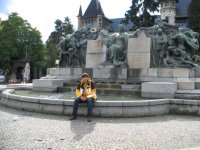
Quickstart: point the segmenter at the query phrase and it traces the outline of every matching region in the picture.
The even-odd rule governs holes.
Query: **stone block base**
[[[194,90],[195,88],[195,82],[189,81],[187,82],[177,82],[178,89],[181,90]]]
[[[63,83],[67,80],[59,79],[36,79],[34,80],[33,81],[33,91],[46,91],[50,92],[57,91],[57,87],[63,86]]]
[[[175,93],[177,89],[177,84],[173,82],[144,82],[146,83],[142,83],[141,95],[142,97],[151,98],[173,98]]]

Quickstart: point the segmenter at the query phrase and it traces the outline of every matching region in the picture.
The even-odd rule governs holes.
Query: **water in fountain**
[[[76,97],[74,92],[69,92],[57,93],[53,92],[55,93],[47,92],[37,92],[29,90],[16,90],[15,93],[17,95],[33,97],[41,98],[54,99],[72,99],[72,101]],[[128,101],[133,100],[142,100],[143,98],[137,95],[120,95],[122,96],[116,95],[98,95],[98,100],[103,101],[117,101],[130,100]]]

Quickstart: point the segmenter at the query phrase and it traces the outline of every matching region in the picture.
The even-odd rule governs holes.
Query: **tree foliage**
[[[188,13],[188,23],[190,28],[194,31],[199,33],[200,35],[200,0],[192,0],[192,1],[189,6]]]
[[[131,29],[135,30],[140,27],[148,27],[154,25],[154,21],[156,17],[155,15],[151,15],[151,13],[158,11],[159,3],[157,0],[132,0],[132,4],[130,8],[130,10],[126,11],[125,16],[125,23],[129,21],[131,21],[133,24],[133,28]]]
[[[11,69],[11,64],[12,60],[25,60],[27,59],[31,61],[34,65],[39,65],[40,67],[43,63],[45,51],[44,50],[44,45],[41,39],[41,35],[39,31],[36,29],[32,28],[30,24],[16,13],[13,13],[8,16],[8,20],[2,21],[0,25],[0,58],[1,64],[4,70],[10,71]]]
[[[64,21],[63,23],[61,20],[57,19],[55,22],[55,31],[51,32],[51,33],[47,41],[46,42],[46,57],[47,67],[54,67],[55,65],[55,61],[58,57],[59,56],[59,52],[57,46],[60,40],[61,35],[62,36],[67,36],[65,35],[73,33],[74,29],[73,31],[73,25],[71,23],[69,18],[67,16]]]

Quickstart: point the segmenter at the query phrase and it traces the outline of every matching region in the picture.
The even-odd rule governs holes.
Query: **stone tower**
[[[161,19],[164,20],[164,19],[168,20],[169,23],[174,24],[175,24],[176,8],[176,4],[177,0],[160,0],[161,6],[160,11],[161,15]]]
[[[77,17],[78,19],[78,28],[80,28],[84,26],[83,23],[83,21],[81,21],[82,15],[82,7],[80,5],[79,12],[79,13]]]

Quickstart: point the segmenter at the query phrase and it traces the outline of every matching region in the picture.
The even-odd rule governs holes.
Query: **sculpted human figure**
[[[127,57],[128,39],[128,34],[124,33],[124,26],[120,24],[119,27],[119,34],[117,34],[110,36],[106,36],[106,37],[103,41],[107,48],[106,57],[106,58],[105,62],[100,65],[111,65],[119,67],[127,67]]]
[[[105,64],[112,64],[113,62],[113,54],[111,50],[113,49],[108,48],[112,46],[113,42],[113,36],[109,36],[105,39],[103,39],[103,43],[105,44],[107,49],[106,52],[106,59],[104,63]]]
[[[200,64],[200,56],[198,55],[194,55],[192,58],[194,62],[194,63],[199,64]]]
[[[58,46],[59,54],[58,58],[59,60],[59,67],[63,67],[66,66],[65,60],[67,59],[66,54],[65,56],[66,51],[65,42],[65,37],[61,36],[60,39]]]
[[[77,65],[78,61],[79,58],[77,49],[75,39],[73,35],[68,35],[66,39],[67,40],[66,45],[67,43],[67,48],[69,57],[68,62],[68,66],[72,66],[72,67]]]
[[[145,34],[151,37],[151,67],[196,67],[199,65],[194,62],[197,61],[197,56],[193,57],[196,53],[199,47],[198,38],[199,37],[198,33],[194,32],[191,30],[187,28],[180,28],[176,25],[171,24],[163,22],[162,21],[162,20],[158,18],[156,19],[155,20],[155,25],[152,27],[148,28],[144,28]]]
[[[186,66],[191,67],[189,66],[195,67],[199,66],[193,61],[192,56],[193,51],[197,50],[197,46],[198,48],[196,41],[192,39],[192,37],[188,36],[193,33],[187,31],[187,32],[180,30],[179,31],[177,34],[170,36],[169,42],[169,46],[168,46],[167,50],[171,56],[172,57],[176,59],[179,65],[177,66]],[[176,62],[175,66],[177,64]]]
[[[170,34],[174,34],[178,32],[179,28],[179,26],[172,24],[164,22],[159,18],[156,18],[155,21],[155,25],[151,27],[141,27],[136,30],[133,35],[133,37],[137,37],[140,32],[143,31],[144,31],[147,37],[151,37],[156,35],[158,30],[158,29],[162,29],[162,32],[168,36]]]
[[[87,38],[85,34],[83,33],[80,38],[78,42],[77,41],[77,46],[79,58],[79,63],[80,67],[84,67],[86,63],[86,57],[87,43]]]
[[[199,37],[199,33],[191,31],[192,30],[186,30],[185,32],[183,31],[186,36],[187,36],[186,43],[190,50],[191,54],[193,54],[194,55],[197,50],[198,52],[199,46],[199,42],[198,41]]]
[[[66,35],[65,37],[61,37],[58,46],[60,53],[58,59],[59,57],[59,67],[84,67],[86,63],[86,59],[87,41],[89,39],[94,40],[98,37],[99,29],[94,29],[92,30],[90,25],[87,26],[82,28],[76,31],[71,34]]]
[[[178,60],[173,57],[169,55],[169,51],[166,51],[165,54],[166,55],[164,59],[163,60],[164,66],[167,67],[172,67],[176,66],[176,67],[180,66],[181,62],[181,59]]]
[[[156,18],[155,21],[155,27],[154,25],[155,29],[157,29],[161,28],[166,35],[167,33],[167,35],[171,33],[174,33],[178,32],[179,28],[179,26],[172,24],[164,22],[159,18]]]
[[[187,38],[185,34],[184,36],[184,34],[180,32],[170,37],[169,42],[170,46],[169,44],[168,51],[169,51],[173,53],[174,55],[178,55],[184,57],[186,48],[185,46],[186,38]]]
[[[151,38],[151,66],[154,67],[162,67],[163,65],[163,61],[164,55],[168,40],[167,35],[163,33],[163,31],[160,27],[157,31],[157,34]]]

